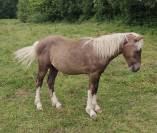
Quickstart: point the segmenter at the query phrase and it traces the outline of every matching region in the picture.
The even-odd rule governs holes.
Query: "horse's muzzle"
[[[130,68],[132,72],[138,72],[136,71],[140,70],[140,63],[138,63],[131,65]]]

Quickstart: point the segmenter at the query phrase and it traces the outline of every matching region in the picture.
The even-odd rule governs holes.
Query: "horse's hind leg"
[[[42,65],[39,61],[38,75],[37,73],[36,84],[36,90],[35,101],[34,102],[38,110],[42,110],[42,106],[40,98],[40,88],[42,87],[43,81],[44,78],[47,72],[48,68],[48,66],[43,63]]]
[[[51,100],[52,104],[52,106],[54,106],[59,109],[60,107],[61,109],[61,104],[58,99],[55,93],[54,89],[54,85],[56,77],[58,73],[58,70],[52,66],[51,65],[50,69],[47,81],[50,95]]]

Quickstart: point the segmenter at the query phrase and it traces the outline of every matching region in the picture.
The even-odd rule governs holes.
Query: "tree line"
[[[157,0],[0,0],[0,5],[2,6],[0,9],[0,18],[18,18],[23,22],[36,22],[57,21],[63,21],[61,20],[70,21],[81,21],[90,19],[94,19],[98,21],[109,21],[119,19],[126,23],[131,24],[137,24],[141,25],[145,24],[152,25],[157,25]]]

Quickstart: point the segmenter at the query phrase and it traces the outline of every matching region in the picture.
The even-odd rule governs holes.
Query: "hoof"
[[[59,102],[57,105],[56,103],[56,109],[60,110],[61,108],[62,110],[62,106]]]
[[[37,103],[37,110],[42,111],[43,111],[42,105],[38,105]]]
[[[97,115],[95,111],[92,109],[88,108],[84,109],[86,110],[87,114],[89,114],[90,118],[95,119],[96,119]]]
[[[91,117],[91,118],[95,120],[97,117],[96,113],[89,116]]]
[[[94,109],[96,113],[102,113],[102,111],[99,105],[96,105]]]
[[[102,110],[100,109],[96,109],[95,112],[98,113],[102,113]]]
[[[95,112],[96,111],[90,110],[90,116],[92,119],[96,119],[97,115]]]

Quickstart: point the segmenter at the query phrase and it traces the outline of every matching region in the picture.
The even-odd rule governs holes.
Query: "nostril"
[[[133,69],[133,65],[132,64],[129,68],[131,71]]]
[[[137,72],[140,68],[140,63],[137,63],[133,65],[132,70],[132,71]]]

